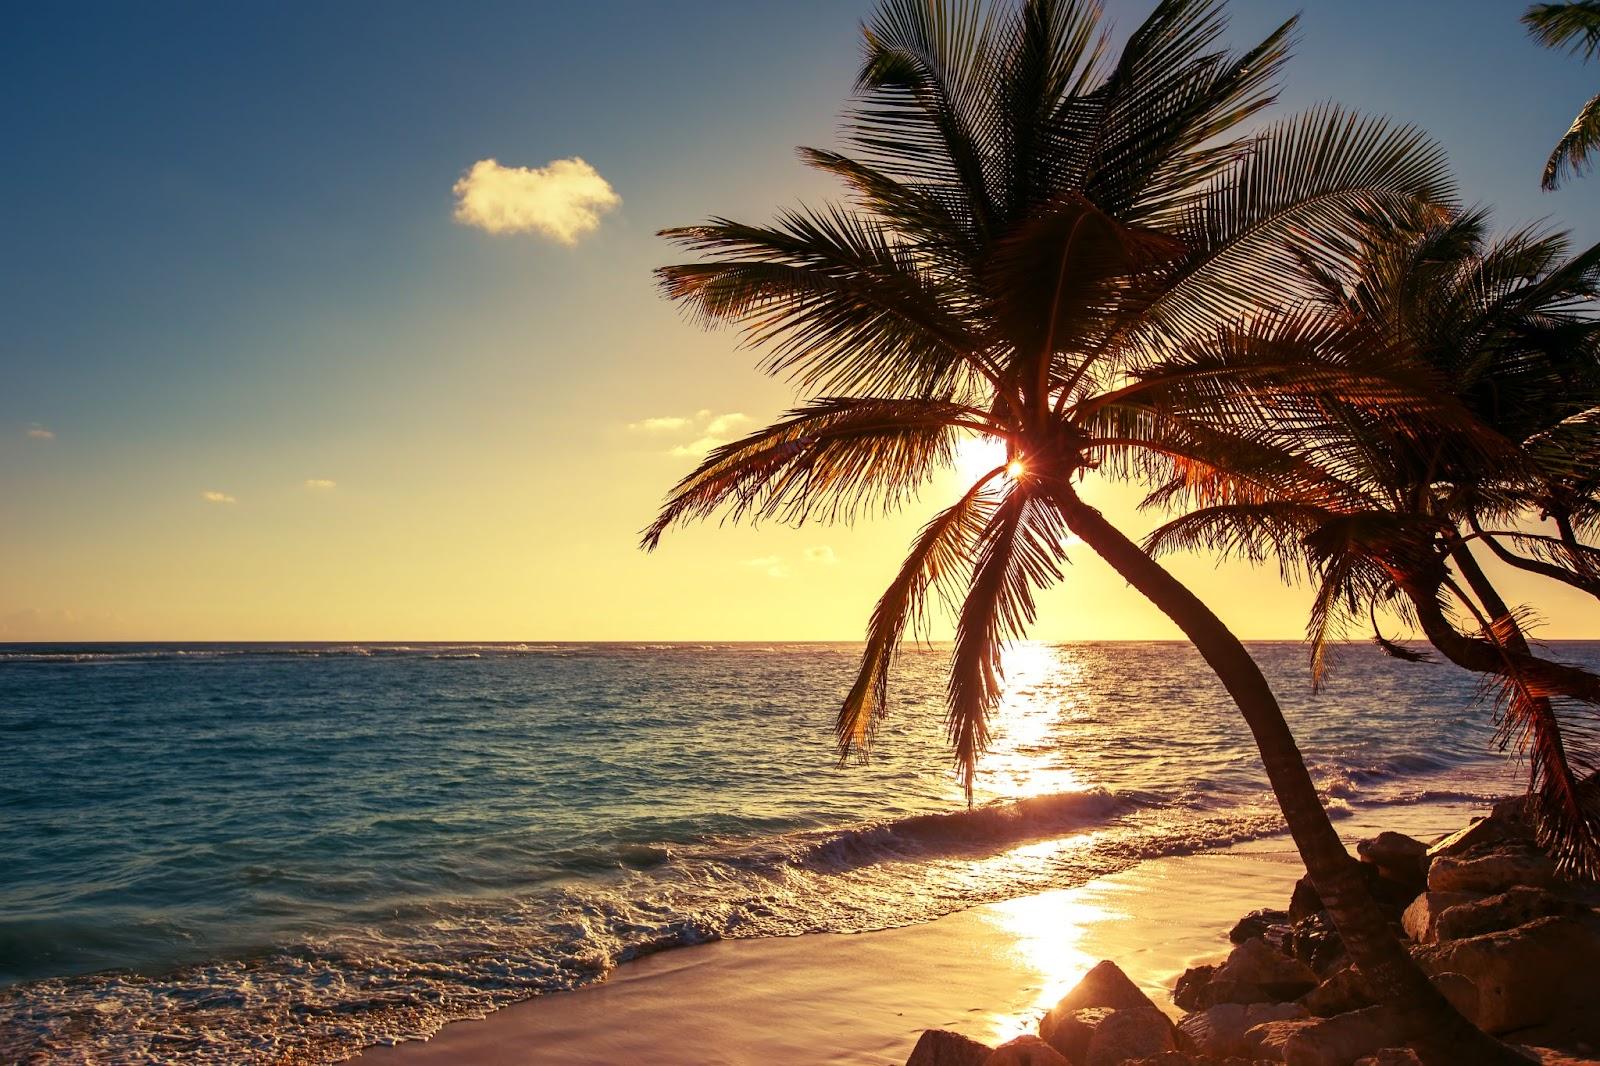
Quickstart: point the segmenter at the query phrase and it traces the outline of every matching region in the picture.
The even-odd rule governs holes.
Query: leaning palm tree
[[[710,258],[661,270],[665,292],[708,322],[740,323],[772,372],[786,374],[814,398],[773,425],[714,451],[675,487],[643,541],[651,549],[674,524],[711,515],[788,520],[843,519],[910,500],[972,435],[1004,443],[1007,457],[924,527],[873,614],[858,676],[837,718],[842,753],[865,752],[887,708],[895,653],[941,591],[956,615],[946,722],[968,792],[1003,685],[1002,649],[1033,622],[1036,593],[1060,579],[1066,535],[1075,534],[1177,623],[1223,682],[1249,725],[1297,848],[1353,957],[1385,997],[1410,1006],[1434,1061],[1491,1061],[1504,1050],[1471,1027],[1437,993],[1397,942],[1331,825],[1270,687],[1247,651],[1211,610],[1077,493],[1086,472],[1191,469],[1213,437],[1203,426],[1169,418],[1128,383],[1130,371],[1180,337],[1286,295],[1296,262],[1288,240],[1333,254],[1347,243],[1354,215],[1400,212],[1416,200],[1448,201],[1452,195],[1442,154],[1418,132],[1324,108],[1246,134],[1242,128],[1271,103],[1292,22],[1240,56],[1216,50],[1223,27],[1219,0],[1165,0],[1111,59],[1092,2],[1032,0],[1013,13],[933,0],[887,0],[866,29],[865,58],[845,136],[855,154],[803,149],[804,159],[847,183],[849,204],[789,212],[767,227],[719,219],[664,235]]]
[[[1530,753],[1530,783],[1545,840],[1573,872],[1600,875],[1600,799],[1589,779],[1600,767],[1600,742],[1589,723],[1600,700],[1600,675],[1536,654],[1526,634],[1525,613],[1511,608],[1473,555],[1472,543],[1486,543],[1509,562],[1581,586],[1596,553],[1574,539],[1570,519],[1559,537],[1482,526],[1514,526],[1530,512],[1588,515],[1596,507],[1591,482],[1600,442],[1592,414],[1600,408],[1600,323],[1589,307],[1600,291],[1600,246],[1569,258],[1565,236],[1524,230],[1490,242],[1480,211],[1445,217],[1434,211],[1404,227],[1377,226],[1347,270],[1306,262],[1315,329],[1277,319],[1200,342],[1144,375],[1163,382],[1163,401],[1173,410],[1279,454],[1278,468],[1300,470],[1295,478],[1263,478],[1260,462],[1219,502],[1205,501],[1150,535],[1151,551],[1201,547],[1260,561],[1275,554],[1289,574],[1303,570],[1317,587],[1309,626],[1314,676],[1320,676],[1329,637],[1348,621],[1366,616],[1375,628],[1377,608],[1397,605],[1451,663],[1489,676],[1499,691],[1504,743],[1516,737]],[[1240,373],[1264,353],[1277,362],[1290,358],[1308,381],[1318,366],[1337,387],[1271,395],[1269,402],[1219,404],[1176,371],[1202,363]],[[1371,410],[1372,383],[1384,381],[1449,398],[1457,413],[1449,423]],[[1173,484],[1156,494],[1167,504],[1200,499],[1194,484]],[[1231,477],[1224,458],[1215,465],[1205,489],[1212,498]],[[1521,556],[1501,541],[1544,548],[1543,559]],[[1378,642],[1393,655],[1412,655],[1378,633]]]
[[[1534,4],[1525,12],[1522,20],[1535,40],[1546,47],[1569,49],[1587,61],[1600,53],[1600,3],[1595,0],[1572,0],[1572,2]],[[1541,185],[1547,190],[1555,190],[1565,177],[1582,174],[1589,168],[1591,156],[1600,148],[1600,93],[1584,104],[1568,130],[1558,142],[1545,166]]]

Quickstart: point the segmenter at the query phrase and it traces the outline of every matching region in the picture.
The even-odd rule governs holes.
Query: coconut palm
[[[1600,3],[1595,0],[1574,0],[1574,2],[1534,4],[1525,12],[1522,20],[1535,40],[1546,47],[1568,49],[1580,55],[1586,61],[1595,57],[1600,50]],[[1546,164],[1541,185],[1547,190],[1555,190],[1565,177],[1584,174],[1590,164],[1590,158],[1600,145],[1600,93],[1584,104],[1569,129],[1558,142]]]
[[[1524,230],[1490,242],[1481,211],[1443,217],[1435,212],[1404,227],[1377,226],[1348,271],[1306,261],[1316,328],[1274,320],[1207,342],[1143,374],[1170,379],[1162,399],[1176,410],[1238,434],[1255,448],[1280,450],[1279,468],[1307,467],[1294,478],[1262,478],[1262,464],[1244,472],[1255,498],[1207,502],[1157,530],[1146,543],[1152,551],[1202,547],[1259,560],[1276,554],[1288,573],[1303,569],[1317,586],[1310,623],[1314,676],[1320,677],[1328,638],[1353,617],[1375,620],[1378,606],[1397,603],[1451,663],[1492,676],[1500,691],[1503,743],[1515,738],[1530,754],[1530,783],[1546,841],[1574,873],[1600,874],[1600,797],[1587,779],[1600,767],[1600,745],[1589,724],[1600,698],[1600,676],[1535,653],[1525,633],[1525,613],[1510,608],[1472,553],[1474,540],[1526,569],[1554,572],[1580,588],[1597,553],[1575,540],[1575,528],[1594,528],[1593,463],[1600,454],[1600,321],[1588,309],[1600,289],[1600,245],[1572,257],[1565,236]],[[1199,361],[1243,367],[1262,349],[1294,360],[1303,372],[1363,370],[1356,383],[1226,406],[1193,391],[1175,369]],[[1402,386],[1450,397],[1458,410],[1454,420],[1399,418],[1374,408],[1365,390],[1391,373]],[[1514,524],[1531,510],[1582,516],[1555,537],[1483,527]],[[1159,495],[1166,504],[1199,497],[1191,486],[1175,485]],[[1522,556],[1501,542],[1538,545],[1544,558]],[[1384,649],[1407,658],[1412,653],[1377,634]],[[1212,482],[1232,477],[1220,459]]]
[[[1178,338],[1275,299],[1298,274],[1288,239],[1331,256],[1348,243],[1352,216],[1400,213],[1416,200],[1447,202],[1452,194],[1441,153],[1418,132],[1324,108],[1246,133],[1242,128],[1271,103],[1293,22],[1238,56],[1217,49],[1224,27],[1219,0],[1165,0],[1112,58],[1092,2],[1034,0],[1010,13],[932,0],[886,0],[865,30],[865,57],[845,136],[853,155],[806,148],[803,158],[847,184],[849,202],[817,210],[793,209],[766,227],[719,219],[664,234],[708,259],[661,269],[665,292],[708,323],[740,323],[770,372],[788,375],[812,399],[769,427],[718,449],[674,487],[643,541],[651,549],[674,524],[719,513],[735,519],[841,520],[908,502],[971,436],[1003,442],[1007,456],[926,525],[872,615],[859,674],[837,718],[842,753],[865,752],[887,708],[895,651],[943,592],[957,617],[948,688],[948,730],[968,792],[1003,685],[1003,646],[1027,633],[1038,593],[1060,579],[1066,535],[1075,534],[1179,625],[1222,681],[1249,725],[1297,848],[1355,960],[1386,997],[1411,1006],[1442,1061],[1492,1061],[1504,1051],[1466,1024],[1433,989],[1395,939],[1329,821],[1270,687],[1242,644],[1199,599],[1079,495],[1076,482],[1092,469],[1115,474],[1196,470],[1216,434],[1149,404],[1128,373]]]

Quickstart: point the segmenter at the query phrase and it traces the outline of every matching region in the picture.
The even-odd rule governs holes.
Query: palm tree
[[[1600,874],[1600,798],[1588,779],[1600,766],[1600,748],[1587,723],[1600,699],[1600,676],[1535,654],[1525,633],[1525,614],[1510,607],[1472,554],[1472,541],[1485,543],[1510,562],[1581,586],[1597,553],[1575,540],[1575,526],[1594,529],[1594,460],[1600,456],[1600,322],[1588,308],[1600,291],[1600,245],[1571,258],[1565,235],[1520,231],[1490,242],[1482,212],[1443,216],[1434,211],[1403,227],[1377,226],[1347,270],[1305,261],[1315,327],[1279,320],[1192,347],[1196,350],[1144,371],[1150,380],[1167,379],[1162,399],[1177,410],[1278,454],[1275,467],[1295,476],[1265,476],[1258,462],[1223,502],[1207,502],[1155,531],[1145,545],[1152,551],[1202,547],[1259,560],[1276,554],[1288,574],[1303,569],[1317,586],[1310,624],[1314,675],[1319,681],[1327,642],[1341,622],[1367,615],[1385,651],[1415,657],[1377,632],[1376,608],[1397,603],[1451,663],[1492,676],[1500,690],[1503,744],[1514,738],[1532,754],[1530,780],[1546,841],[1575,873]],[[1339,389],[1302,390],[1247,407],[1196,394],[1175,370],[1201,361],[1242,371],[1264,350],[1297,363],[1301,380],[1344,373]],[[1433,413],[1455,407],[1448,420],[1372,410],[1373,384],[1387,379],[1390,387],[1445,396]],[[1483,523],[1513,525],[1530,510],[1569,516],[1559,537],[1483,528]],[[1198,497],[1192,486],[1174,485],[1160,496],[1167,504]],[[1544,558],[1521,557],[1500,541],[1543,548]],[[1225,456],[1210,480],[1228,481]]]
[[[1580,55],[1586,61],[1595,57],[1600,48],[1600,3],[1595,0],[1572,0],[1572,2],[1533,4],[1521,18],[1536,42],[1551,48],[1567,48]],[[1591,155],[1600,147],[1600,93],[1584,104],[1565,135],[1560,139],[1546,164],[1541,184],[1547,191],[1556,189],[1564,177],[1581,174],[1589,167]]]
[[[1095,4],[1076,0],[1031,0],[1012,13],[935,0],[886,0],[865,30],[865,57],[845,135],[855,155],[806,148],[802,157],[848,185],[849,204],[789,211],[768,227],[717,219],[664,235],[712,259],[661,269],[664,291],[706,321],[740,323],[770,372],[786,374],[814,398],[771,426],[718,449],[674,487],[643,543],[653,549],[670,526],[721,512],[735,519],[842,519],[903,503],[921,490],[967,436],[1003,441],[1007,457],[924,527],[873,614],[858,677],[837,718],[842,754],[865,752],[887,708],[895,651],[938,589],[952,600],[957,623],[948,688],[948,729],[968,791],[1003,684],[1002,649],[1034,620],[1035,594],[1060,579],[1064,538],[1073,533],[1179,625],[1222,681],[1247,721],[1299,852],[1354,959],[1386,997],[1409,1006],[1435,1061],[1495,1061],[1506,1052],[1466,1023],[1433,988],[1394,937],[1327,817],[1270,687],[1244,647],[1199,599],[1079,495],[1074,483],[1090,471],[1189,470],[1214,435],[1148,404],[1127,375],[1175,339],[1259,305],[1295,273],[1288,239],[1334,254],[1360,211],[1381,216],[1452,195],[1442,154],[1419,133],[1325,107],[1248,134],[1241,128],[1271,103],[1293,22],[1239,56],[1215,50],[1224,27],[1220,0],[1164,0],[1111,59]]]

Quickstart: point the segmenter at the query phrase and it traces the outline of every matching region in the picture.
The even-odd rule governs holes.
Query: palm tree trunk
[[[1430,1065],[1524,1062],[1503,1045],[1477,1030],[1440,994],[1403,947],[1369,893],[1361,873],[1334,830],[1270,686],[1240,640],[1186,587],[1066,485],[1057,485],[1053,493],[1069,528],[1124,578],[1179,626],[1226,687],[1252,732],[1270,782],[1300,856],[1353,961],[1380,998],[1406,1011],[1419,1052]]]

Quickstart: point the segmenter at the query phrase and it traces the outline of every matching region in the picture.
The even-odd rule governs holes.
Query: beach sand
[[[869,933],[726,941],[661,953],[620,967],[604,983],[511,1006],[481,1020],[450,1024],[431,1040],[370,1049],[352,1060],[364,1066],[624,1066],[814,1066],[820,1064],[902,1065],[922,1029],[946,1027],[991,1044],[1034,1029],[1038,1017],[1102,958],[1113,959],[1164,1008],[1173,1012],[1169,988],[1186,967],[1227,953],[1227,930],[1240,915],[1260,907],[1283,907],[1302,868],[1286,835],[1198,854],[1154,859],[1077,887],[977,907],[922,925]],[[1390,828],[1427,840],[1458,828],[1481,809],[1458,801],[1379,808],[1336,823],[1348,843]]]

